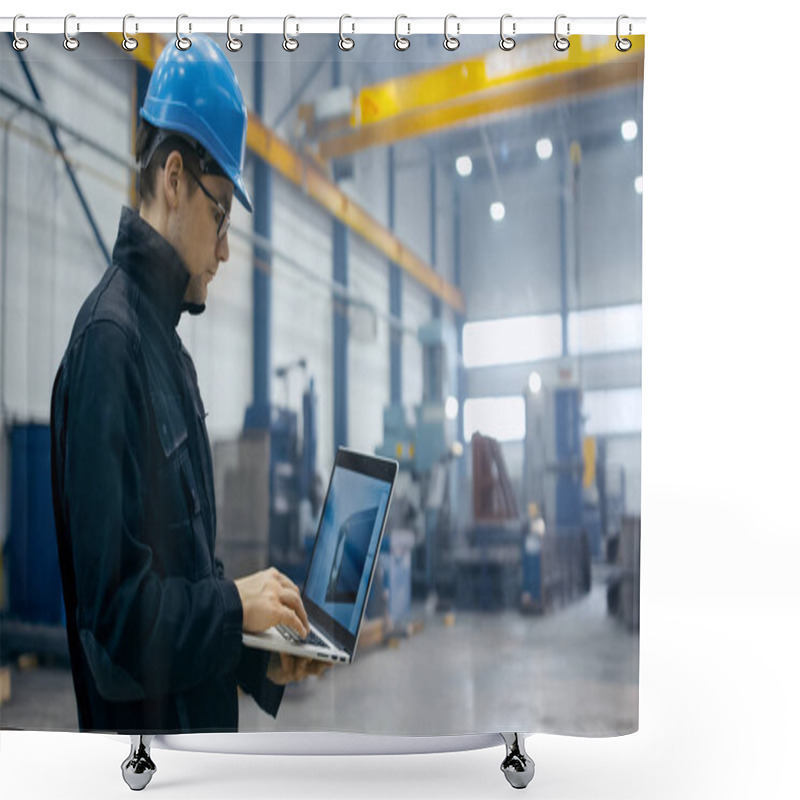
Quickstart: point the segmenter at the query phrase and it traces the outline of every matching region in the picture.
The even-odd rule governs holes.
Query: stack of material
[[[471,441],[472,453],[473,487],[473,514],[475,523],[491,521],[518,520],[519,516],[516,498],[503,457],[501,446],[497,440],[474,433]]]
[[[614,569],[609,578],[607,593],[607,603],[609,613],[621,620],[630,631],[638,633],[639,627],[640,582],[640,518],[627,516],[623,518],[618,550],[614,564]]]
[[[580,529],[562,531],[554,535],[544,537],[542,541],[541,554],[541,590],[542,594],[541,611],[545,612],[562,607],[588,593],[591,588],[591,561],[587,533]]]
[[[268,433],[249,433],[236,440],[216,443],[214,447],[214,475],[217,506],[217,530],[216,553],[224,564],[226,576],[234,579],[268,567],[269,535],[269,487],[270,441]]]

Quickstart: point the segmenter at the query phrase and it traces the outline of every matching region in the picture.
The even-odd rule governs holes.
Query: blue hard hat
[[[207,36],[199,35],[192,38],[192,48],[182,51],[173,46],[165,46],[154,67],[145,100],[140,112],[142,118],[156,128],[181,134],[200,144],[214,160],[221,170],[233,183],[235,195],[248,211],[252,213],[252,205],[243,181],[242,172],[246,145],[247,111],[236,76],[222,49]]]

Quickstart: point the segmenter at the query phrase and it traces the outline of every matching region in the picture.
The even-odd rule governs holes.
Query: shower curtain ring
[[[344,36],[343,29],[343,24],[345,19],[352,19],[351,15],[345,14],[340,17],[339,26],[339,33],[340,39],[338,43],[339,48],[344,51],[349,51],[353,49],[355,45],[354,39]],[[352,31],[355,32],[355,24],[352,22]]]
[[[407,19],[407,15],[398,15],[395,20],[395,38],[394,47],[399,51],[406,51],[410,46],[410,39],[399,36],[399,21],[402,19]],[[410,23],[407,23],[408,33],[410,36]]]
[[[554,27],[554,34],[555,38],[553,44],[554,48],[560,52],[564,52],[569,48],[570,44],[568,37],[570,33],[570,23],[567,21],[567,38],[558,33],[558,24],[560,19],[567,19],[567,15],[561,14],[556,16]]]
[[[230,52],[238,52],[243,47],[243,41],[232,36],[231,27],[232,20],[240,18],[234,15],[228,17],[227,30],[227,34],[228,40],[225,45]]]
[[[617,18],[616,33],[617,40],[615,46],[620,52],[626,52],[632,48],[632,42],[626,38],[622,38],[620,33],[621,29],[621,21],[624,19],[630,19],[625,15],[621,15]],[[628,25],[628,34],[630,35],[632,31],[632,27],[630,23]]]
[[[460,45],[460,41],[457,37],[458,33],[460,33],[460,22],[457,21],[456,26],[456,36],[451,36],[448,31],[448,24],[450,19],[457,19],[456,14],[449,14],[445,17],[444,26],[444,37],[443,46],[451,52],[456,50]]]
[[[64,40],[63,45],[65,49],[71,52],[77,50],[80,43],[77,38],[75,38],[69,35],[68,28],[69,20],[75,18],[76,14],[69,14],[65,16],[64,27]],[[77,25],[77,30],[79,30],[79,25]]]
[[[288,35],[288,24],[289,20],[294,20],[297,18],[291,15],[287,15],[284,19],[283,33],[284,39],[282,45],[285,51],[289,52],[293,52],[297,50],[299,46],[299,40]],[[296,26],[296,31],[299,32],[299,25]]]
[[[123,38],[121,44],[122,48],[129,52],[131,52],[137,48],[139,43],[135,38],[127,36],[127,20],[136,18],[132,14],[124,15],[122,26],[122,34]]]
[[[188,14],[179,14],[176,20],[176,39],[175,44],[176,48],[182,51],[188,50],[192,44],[191,40],[187,37],[183,37],[180,32],[180,24],[182,19],[188,18]],[[191,22],[189,28],[191,33]]]
[[[504,24],[506,19],[512,19],[512,14],[505,14],[501,17],[500,24],[500,41],[499,45],[502,50],[509,51],[515,47],[516,43],[514,38],[505,35],[504,30]],[[512,21],[512,33],[516,33],[516,23]]]
[[[29,46],[29,42],[25,39],[18,36],[17,29],[17,22],[21,19],[25,19],[24,15],[15,15],[13,22],[13,40],[12,45],[17,52],[23,52]]]

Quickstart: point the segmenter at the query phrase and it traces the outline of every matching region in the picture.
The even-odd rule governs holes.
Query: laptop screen
[[[337,629],[345,629],[355,641],[365,606],[390,500],[396,468],[395,463],[340,450],[322,510],[320,524],[303,591],[304,604],[311,609],[315,606],[332,620],[335,625],[324,625],[332,634]]]

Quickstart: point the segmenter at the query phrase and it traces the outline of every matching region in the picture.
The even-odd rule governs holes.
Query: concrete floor
[[[596,568],[590,595],[545,617],[523,616],[514,610],[498,613],[456,612],[454,624],[446,625],[443,615],[415,610],[425,629],[393,646],[359,651],[352,666],[334,668],[324,676],[288,687],[276,720],[263,713],[247,695],[240,698],[240,730],[318,730],[417,735],[458,734],[506,730],[535,731],[593,736],[633,732],[638,726],[638,639],[607,615],[603,569]],[[70,674],[65,670],[41,667],[24,671],[12,670],[12,699],[0,707],[0,727],[33,730],[77,730],[77,720]]]

